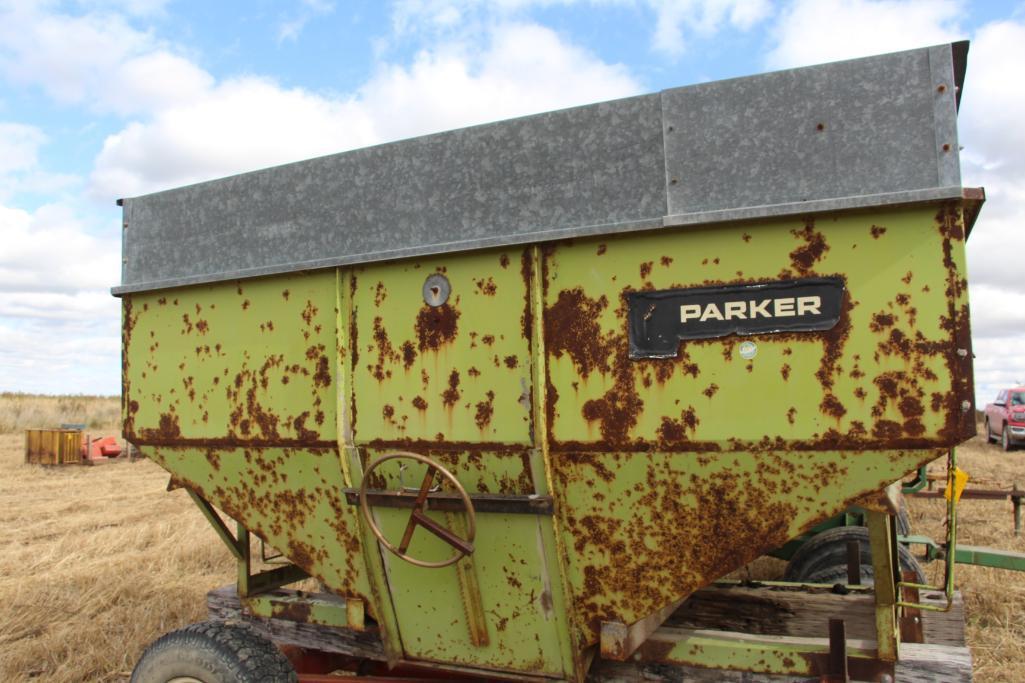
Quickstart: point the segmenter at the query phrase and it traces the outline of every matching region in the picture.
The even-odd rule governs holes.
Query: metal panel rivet
[[[672,178],[671,179],[670,183],[673,184],[677,184],[678,182],[678,178],[674,178],[676,177]]]
[[[971,409],[972,405],[970,401],[966,400],[962,402],[961,406],[963,411],[966,412]]]
[[[949,143],[944,143],[941,149],[945,152],[949,152],[951,147]]]
[[[425,281],[422,290],[422,295],[426,304],[432,307],[439,307],[446,303],[451,291],[451,286],[447,278],[443,274],[435,273],[428,276]]]
[[[946,85],[944,84],[940,84],[937,88],[937,93],[942,93],[946,91]]]
[[[816,126],[816,130],[821,132],[825,130],[825,124],[820,122]]]
[[[967,349],[957,349],[956,353],[957,353],[958,356],[963,358],[968,356],[968,352]]]

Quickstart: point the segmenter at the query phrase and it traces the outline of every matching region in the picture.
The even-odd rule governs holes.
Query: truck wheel
[[[1001,435],[1001,444],[1002,450],[1007,451],[1011,451],[1013,447],[1011,442],[1010,437],[1009,431],[1007,425],[1005,424],[1002,430]]]
[[[851,526],[847,527],[837,527],[818,534],[802,545],[792,557],[785,571],[784,580],[789,581],[833,584],[847,582],[847,541],[856,540],[860,547],[861,567],[860,576],[863,584],[872,584],[874,579],[868,530],[864,527]],[[924,572],[914,556],[906,546],[898,544],[899,563],[902,570],[914,571],[918,583],[925,583]]]
[[[164,635],[149,646],[143,654],[132,673],[130,683],[295,683],[298,679],[296,673],[287,659],[270,641],[258,635],[246,625],[208,621],[191,625]]]
[[[987,417],[984,423],[985,438],[987,443],[992,443],[996,440],[992,432],[990,425],[989,419]]]

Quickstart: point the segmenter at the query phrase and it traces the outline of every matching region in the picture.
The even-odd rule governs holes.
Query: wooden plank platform
[[[828,587],[800,589],[790,587],[733,585],[704,587],[683,603],[651,637],[665,641],[694,630],[739,633],[791,640],[795,638],[826,638],[829,618],[844,618],[848,638],[852,641],[875,641],[873,597],[868,593],[834,594]],[[895,672],[898,682],[966,683],[972,680],[971,656],[964,639],[964,607],[959,593],[950,612],[923,612],[924,643],[903,643]],[[246,621],[258,632],[277,643],[381,661],[386,658],[379,634],[373,626],[363,633],[277,619],[261,619],[244,613],[233,584],[207,593],[210,619]],[[593,682],[706,683],[710,682],[778,683],[808,679],[657,663],[618,662],[596,659],[587,679]],[[921,600],[943,605],[942,595],[925,594]],[[284,595],[296,593],[285,588],[274,592]]]

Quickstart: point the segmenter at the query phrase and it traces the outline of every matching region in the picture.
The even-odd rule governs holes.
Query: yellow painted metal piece
[[[82,432],[78,430],[56,429],[27,429],[25,433],[25,462],[31,464],[59,465],[70,464],[80,464],[81,458]]]
[[[950,501],[952,493],[955,505],[959,501],[969,479],[968,473],[955,466],[948,476],[948,483],[944,493],[945,499]]]

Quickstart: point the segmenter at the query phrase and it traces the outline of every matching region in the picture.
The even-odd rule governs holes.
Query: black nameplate
[[[723,337],[731,334],[746,335],[788,332],[820,331],[832,328],[839,321],[844,290],[844,281],[833,276],[765,283],[651,291],[639,291],[628,293],[630,358],[665,358],[677,356],[680,341]]]

